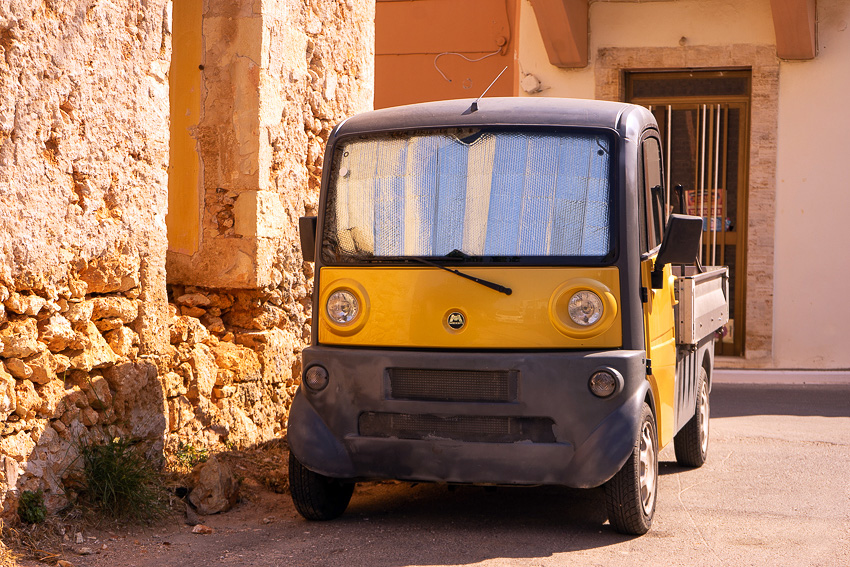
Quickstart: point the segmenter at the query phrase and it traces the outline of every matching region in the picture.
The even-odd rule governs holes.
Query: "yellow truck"
[[[328,141],[317,217],[301,218],[303,258],[315,262],[311,347],[304,349],[302,383],[292,404],[288,427],[290,488],[297,511],[309,520],[329,520],[344,513],[357,480],[388,479],[453,484],[603,486],[610,525],[620,533],[643,534],[650,528],[656,506],[659,449],[674,441],[676,460],[684,466],[700,467],[707,458],[714,333],[728,321],[728,277],[726,267],[701,267],[698,261],[704,219],[672,214],[663,174],[660,136],[652,113],[636,105],[586,100],[497,98],[479,101],[444,101],[380,110],[351,117],[337,126]]]

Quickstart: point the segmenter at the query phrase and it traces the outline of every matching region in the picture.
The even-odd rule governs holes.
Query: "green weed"
[[[34,491],[24,491],[19,499],[17,513],[22,521],[29,524],[36,524],[44,522],[47,512],[44,502],[43,493],[41,489]]]
[[[80,448],[80,455],[83,471],[83,495],[96,507],[109,516],[119,519],[131,519],[137,521],[149,521],[160,517],[164,514],[165,506],[161,499],[162,494],[159,474],[153,464],[141,455],[135,443],[127,439],[115,438],[108,442],[85,445]]]
[[[190,470],[196,465],[203,462],[206,462],[209,457],[209,449],[205,448],[197,448],[190,444],[184,444],[181,442],[178,446],[178,448],[174,455],[179,465],[184,468]]]

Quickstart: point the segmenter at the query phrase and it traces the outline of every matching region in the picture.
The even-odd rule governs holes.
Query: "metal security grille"
[[[443,439],[470,442],[501,443],[531,442],[540,443],[555,443],[555,437],[552,429],[553,421],[548,418],[529,418],[482,416],[445,416],[368,412],[360,415],[359,422],[360,436],[416,440]]]
[[[695,72],[641,72],[628,74],[627,101],[646,106],[655,116],[659,126],[666,170],[665,183],[669,203],[674,205],[674,212],[704,217],[704,229],[700,259],[703,264],[729,266],[731,318],[724,327],[723,338],[715,343],[715,353],[723,355],[741,355],[743,350],[743,330],[746,326],[745,288],[747,227],[749,223],[747,212],[749,149],[749,121],[752,76],[749,70],[710,70]],[[683,184],[685,208],[680,211],[678,202],[668,193],[678,184]]]
[[[389,378],[389,397],[394,399],[463,402],[516,402],[517,396],[518,371],[478,371],[389,368],[388,372]]]

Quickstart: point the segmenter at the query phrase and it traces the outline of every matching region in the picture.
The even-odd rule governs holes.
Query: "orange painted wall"
[[[169,76],[171,123],[170,154],[168,190],[169,204],[166,220],[169,249],[188,255],[194,254],[199,249],[200,233],[200,160],[194,131],[199,124],[201,96],[201,73],[199,66],[202,59],[202,0],[183,0],[174,4],[172,19],[173,34],[172,39],[173,55]]]
[[[518,92],[519,70],[517,62],[517,26],[519,18],[519,0],[378,0],[376,9],[375,108],[446,99],[477,98],[507,65],[507,70],[491,88],[487,96],[516,96]]]

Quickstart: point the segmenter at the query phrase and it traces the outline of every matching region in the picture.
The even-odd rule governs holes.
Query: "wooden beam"
[[[816,34],[816,0],[771,0],[772,11],[775,30],[777,55],[782,59],[799,60],[813,59],[817,55]]]
[[[567,68],[584,67],[588,65],[588,0],[530,0],[533,8],[550,63],[555,66]]]

